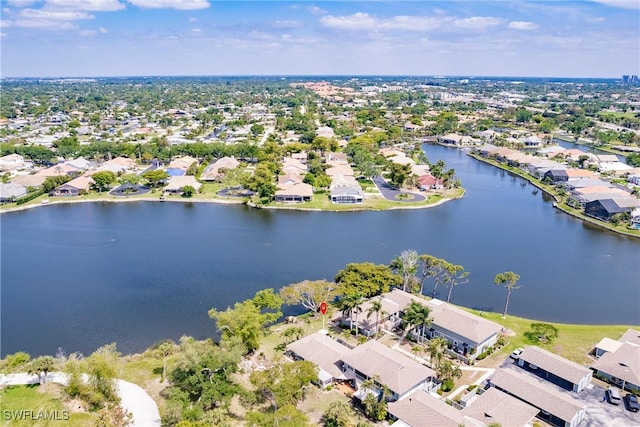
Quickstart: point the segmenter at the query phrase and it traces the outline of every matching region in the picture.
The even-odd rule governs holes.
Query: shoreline
[[[438,206],[447,202],[459,199],[463,197],[466,192],[463,188],[463,193],[458,197],[444,197],[435,203],[419,205],[400,205],[382,209],[370,208],[366,207],[347,209],[337,209],[305,208],[294,204],[290,206],[281,205],[254,206],[244,200],[221,199],[215,198],[206,199],[196,198],[171,198],[161,199],[157,197],[96,198],[88,199],[78,199],[74,197],[53,200],[49,199],[47,203],[33,203],[22,206],[17,206],[4,209],[0,209],[0,214],[24,211],[37,208],[55,205],[68,205],[86,203],[98,203],[102,202],[111,203],[151,202],[198,203],[207,203],[233,205],[239,205],[244,204],[257,209],[288,210],[324,212],[344,212],[367,211],[380,211],[410,209],[424,209]]]
[[[469,152],[467,155],[477,160],[514,174],[527,181],[554,199],[553,207],[558,210],[572,217],[620,235],[633,238],[640,239],[640,234],[617,229],[606,224],[600,221],[582,214],[570,211],[562,207],[558,196],[542,186],[541,186],[539,182],[531,177],[522,173],[518,173],[497,162],[490,161],[482,157]]]

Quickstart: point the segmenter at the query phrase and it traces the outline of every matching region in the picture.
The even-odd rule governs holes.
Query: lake
[[[455,169],[468,193],[463,198],[430,209],[358,212],[313,212],[253,209],[243,205],[144,202],[55,205],[1,215],[1,350],[3,356],[21,350],[36,354],[55,354],[57,348],[89,354],[101,345],[116,342],[123,353],[138,352],[167,337],[176,340],[184,333],[199,338],[215,336],[215,323],[206,315],[211,306],[221,309],[252,296],[259,289],[282,286],[306,279],[332,279],[347,263],[368,261],[387,264],[405,248],[431,254],[464,266],[470,273],[470,282],[453,290],[452,302],[484,310],[502,312],[506,291],[492,282],[497,273],[510,270],[520,274],[522,287],[512,293],[509,314],[547,321],[600,324],[640,324],[640,241],[612,233],[557,211],[543,193],[524,180],[476,160],[455,149],[429,145],[424,147],[431,162],[440,159]],[[287,308],[287,313],[297,313],[297,308]]]

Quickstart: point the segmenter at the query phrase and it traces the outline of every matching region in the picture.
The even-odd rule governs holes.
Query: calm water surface
[[[522,288],[512,294],[509,313],[542,320],[578,323],[640,324],[640,241],[612,234],[556,211],[548,200],[529,183],[470,158],[458,150],[429,145],[426,149],[429,160],[444,159],[448,167],[454,167],[468,192],[464,198],[430,209],[371,212],[308,212],[257,210],[241,206],[141,202],[116,204],[100,203],[52,206],[1,215],[1,355],[23,350],[35,354],[54,354],[58,348],[89,353],[104,344],[116,341],[121,352],[137,352],[164,338],[178,339],[183,333],[199,338],[215,336],[215,326],[206,313],[212,307],[223,309],[267,287],[276,288],[305,279],[331,279],[346,263],[369,261],[386,264],[405,248],[431,254],[465,266],[471,273],[471,282],[454,290],[452,302],[485,310],[502,311],[506,291],[492,283],[495,275],[509,269],[521,275]]]

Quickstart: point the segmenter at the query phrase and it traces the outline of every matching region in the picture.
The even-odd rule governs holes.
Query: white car
[[[523,351],[523,349],[521,348],[517,348],[511,353],[510,357],[513,359],[518,360],[520,356],[520,355]]]

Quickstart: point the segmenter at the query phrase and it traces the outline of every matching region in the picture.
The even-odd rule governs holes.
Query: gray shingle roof
[[[591,370],[587,368],[537,346],[525,346],[524,351],[520,354],[519,358],[559,377],[569,381],[574,384],[580,383],[585,376],[591,376]]]

